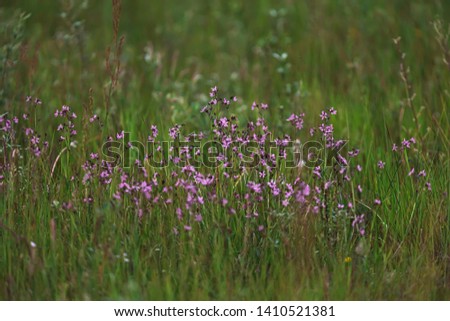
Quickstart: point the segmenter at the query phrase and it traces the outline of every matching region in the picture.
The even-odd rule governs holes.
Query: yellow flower
[[[350,263],[352,260],[352,258],[350,257],[346,257],[344,260],[345,263]]]

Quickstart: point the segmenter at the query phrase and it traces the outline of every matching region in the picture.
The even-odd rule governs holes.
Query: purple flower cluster
[[[407,164],[405,157],[405,153],[411,150],[416,143],[415,137],[412,137],[408,139],[403,139],[398,147],[394,142],[392,147],[392,151],[398,154],[400,158],[402,163]],[[407,176],[412,178],[415,182],[419,184],[428,191],[432,191],[432,187],[429,181],[424,182],[424,180],[427,175],[426,170],[422,169],[417,171],[415,167],[409,167],[407,170]]]
[[[229,98],[222,98],[218,97],[218,91],[219,93],[217,86],[214,86],[211,90],[209,94],[210,100],[207,105],[202,108],[201,111],[203,113],[208,113],[208,114],[212,112],[214,107],[217,107],[221,105],[223,107],[228,107],[230,106],[232,102],[237,102],[237,98],[236,96],[232,96]]]
[[[54,117],[62,119],[62,122],[58,125],[57,130],[60,134],[59,140],[68,142],[69,144],[73,142],[74,137],[77,135],[77,131],[75,127],[75,123],[74,122],[77,116],[74,112],[72,112],[70,107],[64,104],[59,111],[58,108],[54,113]]]
[[[350,224],[356,220],[353,225],[360,236],[364,234],[365,214],[360,212],[360,206],[354,206],[354,200],[364,204],[362,184],[357,184],[358,195],[353,195],[351,186],[354,182],[354,173],[361,171],[361,165],[351,166],[350,160],[358,156],[360,150],[354,149],[348,152],[348,157],[338,153],[335,162],[326,166],[317,166],[310,171],[305,170],[299,175],[283,175],[279,170],[280,161],[286,159],[286,149],[292,137],[286,135],[274,139],[278,153],[269,151],[264,147],[274,135],[270,130],[266,120],[261,113],[256,121],[249,121],[243,128],[239,125],[236,117],[227,115],[225,108],[237,99],[219,98],[217,87],[213,87],[209,95],[211,99],[202,111],[208,113],[212,122],[212,131],[207,134],[201,132],[183,136],[180,125],[176,125],[169,129],[169,135],[173,140],[190,141],[194,138],[202,141],[211,140],[220,142],[223,150],[217,151],[217,159],[222,165],[212,170],[207,167],[192,166],[191,161],[196,154],[187,147],[181,148],[179,154],[170,157],[170,161],[173,166],[171,171],[155,171],[150,175],[151,169],[144,166],[138,166],[130,171],[119,168],[106,168],[96,154],[92,155],[83,168],[85,172],[83,183],[88,185],[93,177],[112,191],[113,199],[120,204],[132,204],[140,218],[158,208],[163,208],[175,214],[177,223],[173,228],[174,233],[193,231],[196,224],[201,224],[213,208],[220,208],[230,215],[241,215],[245,219],[253,221],[256,231],[264,231],[268,213],[278,208],[303,215],[309,213],[320,214],[324,217],[332,217],[344,212]],[[325,140],[327,149],[339,148],[344,144],[343,140],[335,139],[333,125],[329,123],[330,116],[337,114],[333,107],[321,114],[323,121],[314,132]],[[245,157],[235,145],[236,142],[245,146],[252,146],[252,155],[247,155],[259,161],[251,168],[244,167],[238,162]],[[287,120],[299,130],[303,128],[305,114],[291,114]],[[156,143],[158,128],[152,124],[147,140]],[[269,106],[253,102],[251,109],[265,110]],[[123,138],[123,131],[116,135],[117,140]],[[157,145],[156,152],[162,152],[161,146]]]
[[[352,226],[356,235],[365,236],[367,223],[372,216],[372,211],[382,210],[385,204],[383,195],[378,195],[362,183],[362,166],[358,163],[359,149],[355,148],[346,151],[342,148],[347,142],[336,137],[331,119],[338,112],[332,107],[321,112],[319,125],[310,128],[309,136],[325,143],[323,155],[332,154],[333,158],[310,168],[301,166],[288,170],[282,167],[288,156],[287,150],[292,139],[287,133],[277,137],[270,129],[264,114],[269,105],[254,102],[249,109],[258,109],[258,118],[241,125],[236,116],[228,114],[228,109],[237,101],[236,97],[225,98],[219,96],[219,91],[215,85],[209,93],[209,102],[202,110],[211,120],[211,131],[183,135],[182,126],[176,124],[169,129],[168,136],[176,142],[212,141],[219,142],[222,148],[216,150],[218,166],[194,166],[193,162],[201,153],[188,144],[180,148],[178,153],[170,156],[167,166],[162,169],[149,166],[148,161],[165,152],[162,144],[156,140],[160,132],[155,124],[150,126],[147,141],[155,144],[155,155],[145,155],[144,159],[136,159],[133,167],[125,168],[104,159],[97,150],[88,152],[82,166],[80,175],[81,189],[77,194],[86,206],[94,206],[99,198],[111,199],[115,206],[125,211],[134,211],[139,218],[143,219],[155,211],[161,211],[173,216],[174,226],[169,227],[176,234],[184,232],[191,233],[214,218],[211,213],[221,211],[236,218],[249,221],[255,232],[266,234],[270,213],[288,213],[300,215],[316,214],[331,226],[342,216],[348,226]],[[25,143],[32,155],[41,156],[42,151],[49,148],[48,142],[41,138],[31,124],[27,115],[10,118],[5,114],[0,116],[0,132],[6,142]],[[72,146],[77,135],[76,124],[77,116],[69,106],[64,105],[53,114],[59,122],[55,129],[60,140]],[[304,129],[304,112],[287,117],[287,121],[298,130]],[[404,175],[418,181],[423,181],[428,176],[424,169],[416,170],[411,166]],[[416,142],[413,137],[391,148],[398,153],[410,150]],[[381,175],[393,167],[380,159],[375,165],[382,171],[376,171]],[[4,183],[9,163],[2,163],[0,170],[0,185]],[[121,130],[108,140],[123,142],[125,132]],[[256,161],[253,166],[247,167],[240,162],[247,157]],[[74,201],[68,201],[61,207],[65,210],[73,210]],[[235,144],[249,148],[251,154],[245,154]],[[100,119],[95,114],[85,119],[91,123]],[[277,151],[265,148],[273,140]],[[41,101],[28,97],[27,101],[39,105]],[[431,191],[431,182],[424,182],[424,188]],[[301,131],[293,138],[300,143]],[[13,159],[13,149],[5,159]],[[105,191],[100,197],[97,192],[99,188]],[[310,153],[307,160],[315,158],[314,154]]]
[[[302,113],[298,115],[294,114],[290,114],[292,115],[286,120],[289,121],[296,129],[300,130],[303,128],[304,120],[304,113]]]

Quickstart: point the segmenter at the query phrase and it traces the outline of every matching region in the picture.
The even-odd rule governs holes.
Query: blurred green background
[[[35,114],[37,133],[54,135],[48,139],[54,147],[46,157],[53,163],[60,152],[54,130],[57,124],[52,113],[66,103],[81,117],[99,114],[104,125],[100,131],[97,124],[79,130],[79,148],[63,155],[53,178],[48,164],[28,161],[19,185],[1,191],[0,207],[6,213],[0,217],[13,232],[25,236],[39,245],[36,253],[17,243],[5,227],[0,228],[0,275],[0,298],[15,299],[385,299],[448,299],[450,291],[449,204],[449,67],[443,59],[448,52],[450,1],[334,0],[298,1],[286,0],[268,1],[204,0],[122,1],[117,39],[113,31],[113,7],[110,1],[46,1],[2,0],[0,4],[0,111],[18,115],[26,111],[25,95],[39,96],[43,102]],[[285,119],[292,113],[306,112],[306,128],[318,119],[321,110],[333,106],[339,111],[334,124],[337,137],[350,140],[350,145],[361,149],[361,183],[370,197],[383,196],[383,205],[375,211],[365,238],[361,242],[350,239],[331,249],[322,234],[328,227],[317,228],[308,218],[299,215],[282,227],[276,226],[268,233],[283,234],[281,239],[264,238],[246,257],[239,254],[242,229],[229,237],[218,228],[177,239],[166,236],[168,215],[160,208],[152,214],[154,219],[138,223],[132,208],[115,208],[107,191],[99,183],[91,188],[100,201],[88,209],[77,192],[86,188],[80,182],[68,182],[72,173],[78,174],[89,152],[96,152],[106,136],[124,130],[132,132],[132,137],[146,140],[151,124],[157,124],[163,137],[174,123],[185,124],[184,132],[208,128],[207,118],[198,112],[208,100],[209,89],[216,84],[225,96],[237,95],[239,100],[233,111],[242,122],[257,115],[249,109],[253,101],[269,103],[268,123],[274,133],[295,133]],[[402,172],[407,168],[390,149],[393,143],[415,136],[419,145],[408,157],[412,165],[426,169],[434,190],[429,193],[420,189]],[[53,203],[74,200],[76,213],[62,211]],[[126,252],[133,264],[118,264],[113,254]],[[107,60],[114,69],[120,61],[116,86],[107,70]],[[52,190],[45,198],[40,187],[52,183]],[[386,172],[379,171],[375,164],[380,160],[386,161]],[[400,69],[409,70],[406,85],[400,76]],[[31,14],[21,25],[20,12]],[[56,233],[54,242],[49,241],[49,233]],[[353,259],[352,263],[343,260],[347,256]],[[297,135],[309,135],[307,129]],[[415,124],[413,109],[418,119]]]
[[[188,121],[192,116],[194,125],[200,120],[191,115],[191,107],[204,102],[208,87],[217,84],[227,94],[241,96],[248,105],[255,99],[268,102],[275,107],[271,112],[284,115],[302,109],[317,110],[332,105],[357,111],[367,104],[372,119],[383,121],[378,115],[382,109],[388,118],[397,119],[405,89],[398,75],[400,60],[392,39],[401,36],[400,46],[406,57],[418,97],[431,113],[440,102],[438,93],[445,83],[441,81],[446,70],[442,62],[439,45],[435,39],[432,23],[435,19],[449,17],[450,3],[445,1],[243,1],[123,1],[119,34],[126,36],[122,54],[121,95],[114,100],[115,108],[144,114],[161,120]],[[31,55],[36,50],[33,75],[22,66],[22,74],[16,83],[15,96],[25,95],[18,88],[29,88],[50,103],[79,105],[85,100],[89,88],[93,88],[97,106],[101,107],[102,92],[107,76],[104,70],[105,50],[113,42],[112,21],[112,7],[110,1],[3,1],[2,15],[6,20],[17,8],[32,15],[26,25],[25,40]]]

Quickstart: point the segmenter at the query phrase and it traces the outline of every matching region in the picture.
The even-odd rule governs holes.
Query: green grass
[[[450,5],[449,1],[347,1],[343,3],[327,0],[309,2],[293,1],[123,1],[118,36],[125,36],[119,55],[120,73],[112,78],[105,68],[106,47],[115,52],[112,5],[108,2],[90,1],[85,8],[78,1],[42,2],[5,0],[0,7],[0,114],[19,115],[28,112],[34,128],[51,144],[50,152],[37,159],[29,154],[23,133],[17,135],[20,146],[13,146],[1,135],[0,174],[4,176],[0,190],[0,300],[446,300],[450,300],[450,165],[450,67],[442,60],[448,53],[449,39],[440,41],[434,26],[441,19],[443,34],[449,27]],[[113,201],[113,191],[96,182],[83,186],[81,165],[91,152],[98,152],[106,137],[125,129],[136,139],[146,140],[152,123],[158,126],[163,138],[174,123],[183,123],[183,133],[209,129],[207,118],[199,112],[214,84],[227,96],[238,95],[239,101],[232,111],[242,123],[257,116],[249,109],[254,100],[270,103],[266,118],[275,134],[288,133],[295,139],[298,135],[285,120],[293,113],[306,112],[305,130],[318,122],[320,111],[333,105],[338,111],[334,124],[336,135],[349,140],[349,145],[362,150],[358,161],[364,169],[357,176],[368,200],[382,199],[379,207],[361,203],[367,216],[365,237],[356,236],[347,220],[343,223],[294,209],[285,210],[268,196],[262,204],[265,232],[255,233],[255,224],[239,215],[231,216],[218,204],[206,202],[202,210],[204,221],[190,232],[174,235],[172,228],[178,224],[174,210],[184,195],[174,198],[174,205],[152,207],[140,220],[131,200]],[[57,120],[51,115],[65,103],[76,112],[81,125],[95,112],[104,125],[78,126],[77,147],[61,152],[64,145],[58,143]],[[392,144],[414,136],[419,143],[405,154],[391,152]],[[425,169],[433,191],[424,190],[423,183],[407,175],[410,167]],[[399,74],[403,51],[405,69],[409,67],[408,92]],[[24,101],[26,95],[42,98],[43,105],[29,108]],[[231,188],[216,191],[238,205]],[[17,12],[31,13],[21,30]],[[233,191],[242,191],[249,177],[244,176]],[[276,175],[293,177],[296,172],[282,169]],[[95,200],[91,206],[82,201],[89,193]],[[380,159],[387,163],[382,172],[376,165]],[[71,201],[73,209],[64,209],[62,203]],[[159,172],[169,177],[172,167]],[[113,71],[116,65],[113,53],[110,58]],[[402,37],[397,48],[392,39]],[[408,101],[416,93],[411,105]]]

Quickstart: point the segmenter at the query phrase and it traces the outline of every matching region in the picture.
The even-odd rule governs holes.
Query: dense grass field
[[[332,1],[267,1],[207,0],[177,1],[48,1],[2,0],[0,12],[0,300],[450,300],[450,43],[450,1]]]

